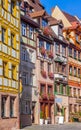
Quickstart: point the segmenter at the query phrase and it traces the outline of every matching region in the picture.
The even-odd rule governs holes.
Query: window
[[[69,74],[72,75],[72,66],[69,66]]]
[[[76,114],[77,110],[77,105],[74,105],[74,111]]]
[[[14,47],[15,43],[14,45],[15,41],[15,35],[11,33],[11,45],[14,49]]]
[[[52,72],[51,71],[51,65],[52,64],[48,63],[48,73]]]
[[[70,96],[72,96],[72,88],[70,86],[69,91]]]
[[[30,57],[30,61],[33,62],[33,53],[34,53],[31,49],[29,52],[30,56],[28,57]]]
[[[75,66],[74,69],[74,76],[77,76],[77,70]]]
[[[30,75],[30,85],[33,85],[33,76],[35,75],[31,74]]]
[[[62,46],[62,55],[65,56],[66,56],[66,47],[64,46]]]
[[[27,27],[25,23],[22,23],[22,34],[23,36],[27,36],[27,30],[26,29]]]
[[[60,93],[60,85],[58,83],[56,87],[56,92]]]
[[[80,61],[80,52],[78,50],[78,58]]]
[[[72,48],[69,48],[69,56],[73,57],[72,56]]]
[[[78,89],[78,97],[80,97],[80,89]]]
[[[44,47],[44,41],[39,40],[39,45],[40,49],[42,47]]]
[[[11,14],[14,15],[15,4],[14,0],[11,0]]]
[[[13,117],[14,115],[14,100],[15,100],[12,96],[10,99],[10,117]]]
[[[66,95],[66,86],[63,86],[63,94]]]
[[[8,77],[8,63],[4,61],[3,62],[3,75],[4,77]]]
[[[40,61],[40,68],[41,70],[44,69],[44,62],[42,61]]]
[[[46,43],[46,50],[49,51],[51,50],[51,45],[48,43]]]
[[[22,59],[23,61],[27,61],[28,59],[27,55],[28,56],[27,54],[27,50],[24,48],[22,48]]]
[[[16,80],[16,66],[14,65],[12,65],[12,79],[15,80]]]
[[[74,58],[76,59],[77,58],[76,55],[76,50],[74,50]]]
[[[27,101],[25,103],[25,112],[26,114],[30,114],[30,110],[31,112],[30,107],[30,103],[31,102]]]
[[[5,43],[6,43],[6,29],[2,28],[2,42]]]
[[[66,73],[66,66],[62,65],[62,73]]]
[[[33,39],[34,37],[34,29],[33,28],[29,26],[29,38]]]
[[[2,117],[6,117],[6,103],[7,97],[2,97],[1,110],[2,114],[1,115]]]
[[[48,22],[44,19],[42,19],[42,27],[43,27],[47,26]]]
[[[52,94],[52,86],[48,86],[48,94]]]
[[[56,55],[57,54],[61,53],[60,52],[60,45],[56,43],[55,48]]]
[[[76,97],[76,88],[74,88],[73,91],[74,97]]]
[[[72,112],[72,104],[69,104],[69,112]]]
[[[28,73],[23,72],[22,77],[22,84],[27,85],[28,83]]]
[[[45,92],[45,85],[41,84],[40,89],[41,94],[44,94]]]
[[[78,77],[80,77],[80,69],[78,69]]]

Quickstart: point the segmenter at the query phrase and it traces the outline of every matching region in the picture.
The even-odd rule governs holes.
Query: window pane
[[[22,35],[25,36],[27,35],[26,28],[26,24],[24,23],[22,23]]]

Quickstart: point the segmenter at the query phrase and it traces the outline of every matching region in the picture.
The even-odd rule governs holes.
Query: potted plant
[[[40,125],[42,125],[44,121],[43,116],[44,118],[44,115],[42,111],[40,111]]]
[[[49,122],[49,119],[51,118],[47,117],[46,117],[45,122],[46,126]]]

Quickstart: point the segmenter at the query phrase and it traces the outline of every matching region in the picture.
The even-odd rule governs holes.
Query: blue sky
[[[41,2],[44,6],[46,10],[50,15],[51,13],[51,8],[55,7],[56,5],[62,10],[69,13],[69,14],[76,15],[80,18],[81,18],[81,0],[40,0]]]

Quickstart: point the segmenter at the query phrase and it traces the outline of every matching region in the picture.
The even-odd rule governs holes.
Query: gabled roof
[[[40,11],[36,11],[32,13],[30,13],[30,16],[33,18],[39,17],[44,15],[45,11],[46,10],[42,10]]]

